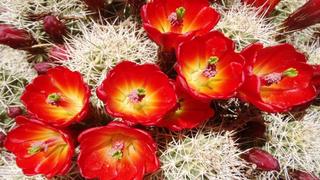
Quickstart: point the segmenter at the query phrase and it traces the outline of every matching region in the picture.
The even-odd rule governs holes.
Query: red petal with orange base
[[[196,127],[214,115],[214,111],[210,107],[210,101],[205,102],[199,101],[195,99],[191,96],[181,87],[180,87],[178,83],[175,83],[176,91],[176,93],[178,97],[178,101],[175,108],[164,117],[157,125],[158,126],[165,127],[171,130],[175,131],[179,131],[185,129],[191,129]]]
[[[21,98],[21,100],[26,107],[28,112],[36,116],[36,118],[45,123],[55,126],[66,126],[74,122],[80,121],[84,119],[88,112],[89,105],[90,91],[89,87],[85,84],[82,77],[80,73],[71,71],[64,67],[60,66],[55,68],[50,69],[46,74],[36,77],[26,88]],[[50,95],[54,95],[55,94],[59,96],[56,102],[52,102],[48,99]]]
[[[8,133],[5,143],[5,147],[10,151],[16,156],[16,161],[17,165],[21,168],[26,175],[36,175],[40,174],[45,175],[48,179],[56,175],[64,175],[68,171],[71,164],[71,160],[74,152],[74,148],[72,142],[70,138],[65,132],[43,124],[39,124],[31,122],[25,122],[20,125]]]
[[[178,81],[190,94],[199,99],[207,100],[216,99],[225,99],[235,95],[236,91],[240,86],[244,79],[243,67],[244,61],[241,55],[234,52],[234,43],[219,32],[215,31],[203,36],[197,37],[180,45],[177,51],[177,62],[176,69],[178,73]],[[210,58],[216,59],[218,61],[210,65]]]
[[[263,111],[272,112],[282,112],[289,111],[292,107],[303,104],[310,101],[316,97],[316,90],[313,84],[311,83],[314,71],[312,67],[306,63],[306,59],[303,54],[296,51],[291,45],[287,44],[264,48],[258,44],[253,44],[244,50],[242,54],[246,59],[246,79],[244,84],[239,91],[239,97],[253,104]],[[297,75],[291,77],[282,75],[289,68],[293,68],[297,71]],[[271,75],[276,75],[276,81],[266,85],[264,78]]]
[[[159,167],[159,161],[156,155],[156,144],[148,133],[138,129],[132,128],[118,122],[113,122],[104,127],[93,128],[86,131],[81,134],[78,139],[80,143],[80,153],[78,158],[78,162],[81,173],[84,177],[89,179],[96,178],[103,180],[116,180],[129,179],[142,180],[145,174],[155,172]]]
[[[170,84],[169,79],[156,65],[149,64],[139,65],[128,61],[124,61],[119,64],[113,69],[110,71],[100,87],[98,87],[97,92],[98,97],[104,102],[108,113],[115,117],[119,117],[131,123],[140,123],[146,125],[154,125],[169,111],[175,106],[177,99],[173,86]]]
[[[141,9],[141,16],[143,21],[143,25],[149,36],[152,40],[165,49],[169,50],[177,47],[179,43],[183,41],[191,38],[195,35],[200,35],[209,32],[217,23],[220,18],[220,16],[215,10],[210,7],[208,0],[178,0],[180,1],[172,0],[154,0],[144,5]],[[172,24],[172,17],[176,11],[178,7],[183,7],[185,9],[185,13],[183,17],[183,23],[182,21],[177,24]]]

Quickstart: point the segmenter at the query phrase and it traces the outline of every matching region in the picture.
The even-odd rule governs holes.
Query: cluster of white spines
[[[280,175],[286,177],[284,178],[289,179],[289,172],[294,169],[299,170],[306,171],[314,174],[319,177],[320,173],[320,139],[317,137],[320,133],[320,113],[315,110],[311,110],[300,120],[296,120],[290,116],[285,117],[284,115],[269,115],[265,117],[268,122],[266,136],[267,134],[267,141],[264,147],[264,149],[275,156],[279,160],[281,169],[280,173],[273,172],[265,173],[261,174],[260,179],[277,179]]]
[[[73,24],[76,22],[80,22],[80,20],[85,20],[88,13],[84,4],[82,0],[49,0],[51,1],[43,0],[2,0],[0,3],[0,22],[5,24],[9,24],[17,27],[23,29],[27,30],[32,33],[36,40],[45,40],[45,34],[43,30],[42,21],[40,20],[34,20],[29,16],[38,16],[40,17],[46,14],[51,13],[54,15],[63,17],[69,20],[66,25],[72,32],[74,28],[78,28]]]
[[[163,152],[161,152],[160,159],[162,164],[161,173],[164,179],[173,179],[171,180],[184,179],[188,180],[199,179],[247,179],[245,172],[249,166],[240,158],[241,151],[237,148],[237,144],[231,137],[233,133],[227,132],[218,133],[211,130],[200,129],[202,130],[192,132],[193,135],[173,135],[171,141]]]
[[[258,41],[266,45],[272,45],[276,43],[275,38],[277,33],[275,25],[273,24],[267,19],[258,13],[257,9],[243,4],[238,0],[236,0],[230,4],[228,8],[214,3],[214,7],[218,10],[221,15],[221,19],[217,25],[216,29],[224,33],[228,37],[235,41],[237,45],[238,51],[250,44]]]
[[[36,73],[31,66],[27,61],[27,54],[23,51],[15,50],[4,46],[0,46],[1,61],[0,62],[0,114],[4,113],[6,108],[10,105],[20,105],[20,96],[26,84],[32,80],[36,75]]]
[[[139,28],[137,24],[129,20],[128,20],[119,24],[111,24],[107,23],[103,25],[92,22],[89,27],[84,24],[81,27],[81,36],[74,37],[67,42],[68,52],[70,59],[62,64],[73,70],[79,71],[83,76],[86,81],[93,89],[94,101],[96,98],[95,93],[95,89],[102,81],[105,77],[107,72],[118,63],[124,60],[134,61],[141,63],[154,63],[157,55],[157,46],[150,40],[146,36],[143,29]],[[101,103],[98,105],[103,107]]]

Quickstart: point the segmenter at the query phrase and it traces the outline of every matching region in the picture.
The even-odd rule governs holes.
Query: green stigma
[[[116,160],[121,160],[123,156],[123,154],[121,150],[118,150],[112,154],[112,157],[118,159]]]
[[[176,9],[177,18],[178,20],[182,20],[184,18],[186,11],[187,10],[183,7],[180,7]]]
[[[215,56],[211,56],[209,59],[209,64],[212,65],[216,64],[219,60],[219,57]]]
[[[141,96],[145,95],[146,91],[144,90],[146,89],[140,88],[137,89],[137,93],[140,97]]]
[[[61,96],[57,93],[53,93],[49,95],[48,94],[47,101],[50,103],[54,103],[58,102],[61,98]]]
[[[33,155],[39,153],[41,151],[42,151],[43,148],[40,146],[32,146],[28,148],[28,153],[29,155]]]
[[[283,73],[284,76],[289,77],[294,77],[298,76],[299,72],[298,73],[297,69],[293,68],[288,68],[290,69],[285,70]]]

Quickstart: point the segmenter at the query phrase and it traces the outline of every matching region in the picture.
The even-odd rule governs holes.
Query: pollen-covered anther
[[[54,105],[58,105],[57,104],[61,99],[61,95],[60,95],[57,93],[51,93],[53,94],[49,94],[47,98],[47,103]]]
[[[119,160],[121,160],[123,156],[123,150],[125,146],[124,142],[122,141],[118,141],[114,142],[110,151],[111,156],[116,159]]]
[[[183,25],[183,19],[185,15],[186,11],[187,10],[183,7],[180,7],[176,9],[176,11],[171,13],[168,17],[168,19],[171,25],[175,27],[175,26],[179,26]]]
[[[273,72],[275,73],[271,73],[262,77],[262,78],[264,81],[266,85],[266,86],[270,86],[270,85],[278,83],[282,80],[283,76],[283,74],[281,73]]]
[[[288,77],[292,78],[297,76],[298,75],[298,71],[294,68],[288,68],[288,69],[281,73],[274,72],[264,76],[261,78],[263,79],[266,86],[270,86],[270,85],[279,83],[283,78]]]
[[[204,70],[202,74],[206,77],[209,78],[214,77],[217,73],[216,64],[219,60],[220,59],[216,56],[211,56],[209,59],[207,68]]]
[[[138,103],[142,101],[146,95],[146,93],[144,89],[143,88],[139,88],[135,90],[134,90],[130,93],[128,97],[130,101],[130,102],[134,103]]]

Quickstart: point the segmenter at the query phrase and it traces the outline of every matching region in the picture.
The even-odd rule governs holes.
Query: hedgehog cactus
[[[168,143],[166,149],[161,152],[160,160],[162,164],[161,172],[153,178],[154,180],[158,175],[158,179],[169,179],[167,180],[176,179],[183,179],[187,180],[198,179],[247,179],[246,171],[249,167],[244,160],[239,157],[243,152],[237,148],[237,143],[232,139],[233,133],[231,132],[226,132],[218,133],[208,129],[201,129],[194,130],[193,135],[189,136],[181,134],[170,134],[174,137],[168,139]]]
[[[320,132],[320,118],[319,120],[320,113],[313,110],[300,120],[296,120],[291,117],[287,117],[276,115],[272,115],[266,116],[266,120],[270,123],[267,129],[267,136],[268,140],[264,148],[268,152],[274,155],[279,160],[281,169],[280,173],[271,172],[265,173],[261,176],[270,179],[276,179],[280,177],[285,177],[285,179],[289,179],[289,173],[293,170],[300,170],[315,174],[316,176],[320,176],[320,156],[319,152],[320,144],[320,139],[316,137]]]

